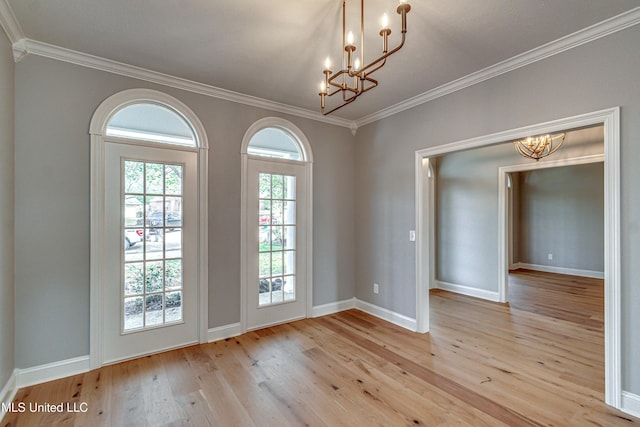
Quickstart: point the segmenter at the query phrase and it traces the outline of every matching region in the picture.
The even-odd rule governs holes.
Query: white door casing
[[[106,182],[109,172],[106,168],[107,156],[110,150],[108,146],[128,147],[136,149],[158,148],[157,154],[164,150],[174,153],[179,157],[184,153],[195,157],[184,164],[192,164],[189,168],[192,173],[188,191],[194,194],[189,198],[195,198],[195,205],[191,214],[195,216],[189,220],[196,237],[188,251],[195,252],[192,266],[186,276],[193,275],[193,291],[196,301],[189,316],[195,316],[195,339],[192,333],[185,342],[207,342],[208,330],[208,244],[207,209],[208,143],[204,127],[197,117],[185,104],[173,97],[158,91],[146,89],[132,89],[116,93],[102,102],[95,111],[90,125],[91,141],[91,198],[90,311],[90,369],[98,368],[107,362],[106,354],[111,362],[110,350],[105,351],[105,330],[107,323],[105,300],[105,294],[108,271],[108,245],[113,246],[107,229],[106,194]],[[137,104],[149,104],[165,108],[187,123],[193,132],[193,145],[189,146],[112,136],[107,136],[107,126],[114,115],[125,108]],[[162,344],[152,349],[139,350],[140,355],[163,350]],[[176,163],[176,157],[164,158],[167,163]],[[131,348],[130,355],[135,356],[136,350]],[[119,244],[117,250],[120,254],[123,245]],[[115,238],[122,239],[120,231]],[[135,159],[139,152],[131,153]],[[122,326],[118,320],[118,327]]]
[[[621,351],[621,260],[620,253],[621,231],[620,204],[620,106],[607,109],[505,131],[415,151],[415,183],[417,248],[416,253],[416,293],[420,296],[416,301],[418,332],[428,332],[428,284],[435,255],[434,234],[427,224],[426,217],[433,214],[435,206],[432,195],[433,189],[425,185],[426,177],[425,160],[450,153],[516,140],[527,136],[561,131],[597,125],[604,125],[605,245],[605,311],[604,327],[605,333],[605,403],[622,410]],[[508,271],[508,254],[506,216],[506,197],[501,195],[499,208],[500,214],[500,223],[498,227],[498,271],[500,272],[498,288],[500,301],[506,302],[506,287]],[[506,194],[506,174],[508,170],[502,169],[499,173],[499,191]]]
[[[289,121],[274,117],[268,117],[256,121],[246,132],[241,146],[242,163],[241,234],[241,330],[244,331],[309,316],[312,311],[313,277],[313,239],[312,190],[313,186],[312,175],[313,156],[310,145],[302,131]],[[255,271],[258,267],[258,240],[256,224],[251,218],[256,219],[256,207],[251,207],[250,194],[253,193],[253,203],[257,203],[257,176],[261,167],[264,172],[296,177],[297,212],[296,219],[296,279],[297,290],[295,306],[284,308],[291,303],[276,304],[271,307],[262,307],[258,310],[258,282]],[[300,153],[299,160],[287,160],[247,154],[252,139],[257,133],[269,128],[277,129],[287,134],[296,144]]]

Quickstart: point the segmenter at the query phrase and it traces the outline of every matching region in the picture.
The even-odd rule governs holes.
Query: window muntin
[[[295,289],[296,271],[295,267],[296,255],[296,176],[279,174],[259,173],[259,206],[257,231],[259,248],[258,252],[259,280],[258,287],[259,299],[257,304],[261,307],[280,303],[296,301]]]
[[[184,165],[133,160],[123,160],[123,192],[124,220],[123,227],[124,245],[122,294],[123,332],[129,332],[183,321],[183,276],[182,272],[183,260],[182,241],[183,232],[182,214]]]

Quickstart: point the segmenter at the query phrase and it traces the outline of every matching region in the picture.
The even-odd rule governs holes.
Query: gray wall
[[[596,163],[522,172],[516,174],[521,190],[519,200],[514,200],[519,206],[520,215],[514,218],[515,228],[519,237],[519,257],[514,261],[531,264],[601,272],[604,272],[604,163]],[[553,254],[553,260],[548,260],[548,253]]]
[[[448,283],[493,291],[497,291],[498,272],[496,268],[497,262],[497,239],[491,235],[497,230],[498,198],[498,167],[511,164],[520,159],[515,159],[513,148],[503,145],[447,155],[439,159],[436,180],[436,242],[435,246],[436,260],[436,279]]]
[[[640,324],[640,264],[633,261],[640,258],[640,196],[636,183],[640,181],[640,168],[636,167],[640,154],[640,87],[637,80],[640,73],[640,57],[637,53],[640,40],[640,26],[635,26],[486,81],[363,127],[356,134],[356,297],[408,316],[415,316],[415,245],[407,240],[407,231],[414,227],[414,151],[470,138],[616,106],[621,106],[621,200],[622,235],[621,248],[622,314],[622,382],[624,390],[640,394],[640,367],[635,356],[640,353],[640,337],[636,325]],[[374,280],[384,281],[380,296],[373,295],[370,284]],[[486,227],[497,228],[497,218]],[[496,249],[497,241],[490,245]]]
[[[0,28],[0,237],[0,389],[4,386],[14,370],[14,274],[14,128],[14,65],[11,44]]]
[[[498,263],[497,242],[498,216],[498,168],[504,166],[521,165],[525,167],[535,161],[523,157],[517,153],[510,142],[446,155],[438,159],[438,170],[436,176],[436,279],[444,282],[497,292],[499,272],[496,267]],[[553,156],[553,160],[603,153],[602,126],[567,133],[564,145]],[[603,177],[600,175],[600,195],[603,190]],[[603,241],[603,229],[601,223],[599,242]],[[600,266],[602,264],[603,253],[601,249],[600,254]]]
[[[355,149],[353,137],[348,129],[246,106],[35,56],[29,56],[16,65],[16,169],[15,186],[16,208],[16,358],[18,367],[23,368],[89,354],[90,141],[88,128],[93,112],[104,99],[122,90],[139,87],[153,88],[167,93],[179,99],[191,108],[204,124],[209,140],[209,326],[214,327],[240,322],[240,212],[241,168],[240,147],[245,132],[256,120],[268,116],[281,116],[295,123],[307,136],[314,154],[314,304],[318,305],[354,297],[354,246],[351,233],[354,214],[353,166]]]

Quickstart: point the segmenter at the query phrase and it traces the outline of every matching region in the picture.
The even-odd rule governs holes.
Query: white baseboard
[[[0,419],[1,421],[5,414],[6,413],[5,408],[8,408],[11,403],[15,397],[18,390],[17,383],[17,369],[14,370],[4,386],[0,392]]]
[[[18,388],[25,387],[58,379],[87,372],[90,370],[90,357],[87,355],[51,363],[23,369],[18,369],[16,381]]]
[[[351,309],[356,308],[356,298],[351,298],[351,299],[330,303],[312,307],[311,318],[319,317],[340,312]]]
[[[626,391],[622,391],[622,401],[621,410],[635,417],[640,418],[640,396]]]
[[[495,302],[500,302],[498,291],[490,291],[457,284],[450,283],[441,281],[435,281],[436,285],[438,289],[446,290],[452,292],[465,295],[483,299]]]
[[[516,269],[520,268],[524,269],[561,274],[601,279],[604,279],[604,272],[578,269],[561,267],[540,265],[524,263],[515,263],[513,267]]]
[[[208,343],[213,342],[230,338],[238,336],[242,334],[241,324],[239,322],[231,324],[218,327],[212,328],[208,330]]]
[[[415,332],[417,328],[416,318],[412,318],[375,305],[358,299],[355,299],[355,308],[364,312]]]

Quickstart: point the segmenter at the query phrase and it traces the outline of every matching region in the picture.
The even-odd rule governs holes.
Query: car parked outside
[[[267,279],[260,279],[259,284],[259,293],[264,293],[269,292],[269,280]],[[281,278],[277,278],[272,281],[271,286],[271,290],[274,291],[278,291],[282,289],[282,280]]]
[[[125,229],[124,249],[126,250],[132,247],[137,243],[143,241],[143,234],[144,234],[142,229]]]
[[[167,212],[163,219],[163,211],[157,211],[151,213],[147,215],[146,222],[147,220],[147,226],[157,227],[161,226],[172,227],[177,227],[181,226],[181,214],[178,212]]]

